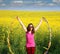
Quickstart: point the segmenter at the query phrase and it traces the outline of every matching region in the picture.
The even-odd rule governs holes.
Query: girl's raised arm
[[[36,32],[42,23],[42,19],[41,19],[38,25],[35,29]]]
[[[25,26],[22,22],[20,18],[18,16],[16,17],[19,22],[25,31],[27,32],[27,30]]]

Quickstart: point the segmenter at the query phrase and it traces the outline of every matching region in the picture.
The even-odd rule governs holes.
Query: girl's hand
[[[48,23],[47,19],[44,17],[42,17],[43,20]]]
[[[17,18],[15,19],[20,20],[18,16],[15,17]]]

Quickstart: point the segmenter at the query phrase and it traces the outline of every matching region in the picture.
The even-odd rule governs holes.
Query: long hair
[[[30,25],[32,25],[32,29],[31,33],[35,33],[35,31],[34,27],[32,23],[30,23],[29,25],[28,23],[27,30],[28,33],[31,29]]]

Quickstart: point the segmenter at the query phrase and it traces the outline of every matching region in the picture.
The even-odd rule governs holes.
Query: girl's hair
[[[31,28],[32,27],[32,31],[31,32],[31,33],[35,33],[35,30],[33,24],[31,23],[29,24],[28,24],[27,28],[27,32],[29,32],[31,29]],[[33,26],[31,26],[30,25],[31,25]]]

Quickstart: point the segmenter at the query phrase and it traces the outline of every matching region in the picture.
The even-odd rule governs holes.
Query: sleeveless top
[[[35,47],[34,35],[34,34],[27,32],[26,35],[26,47]]]

